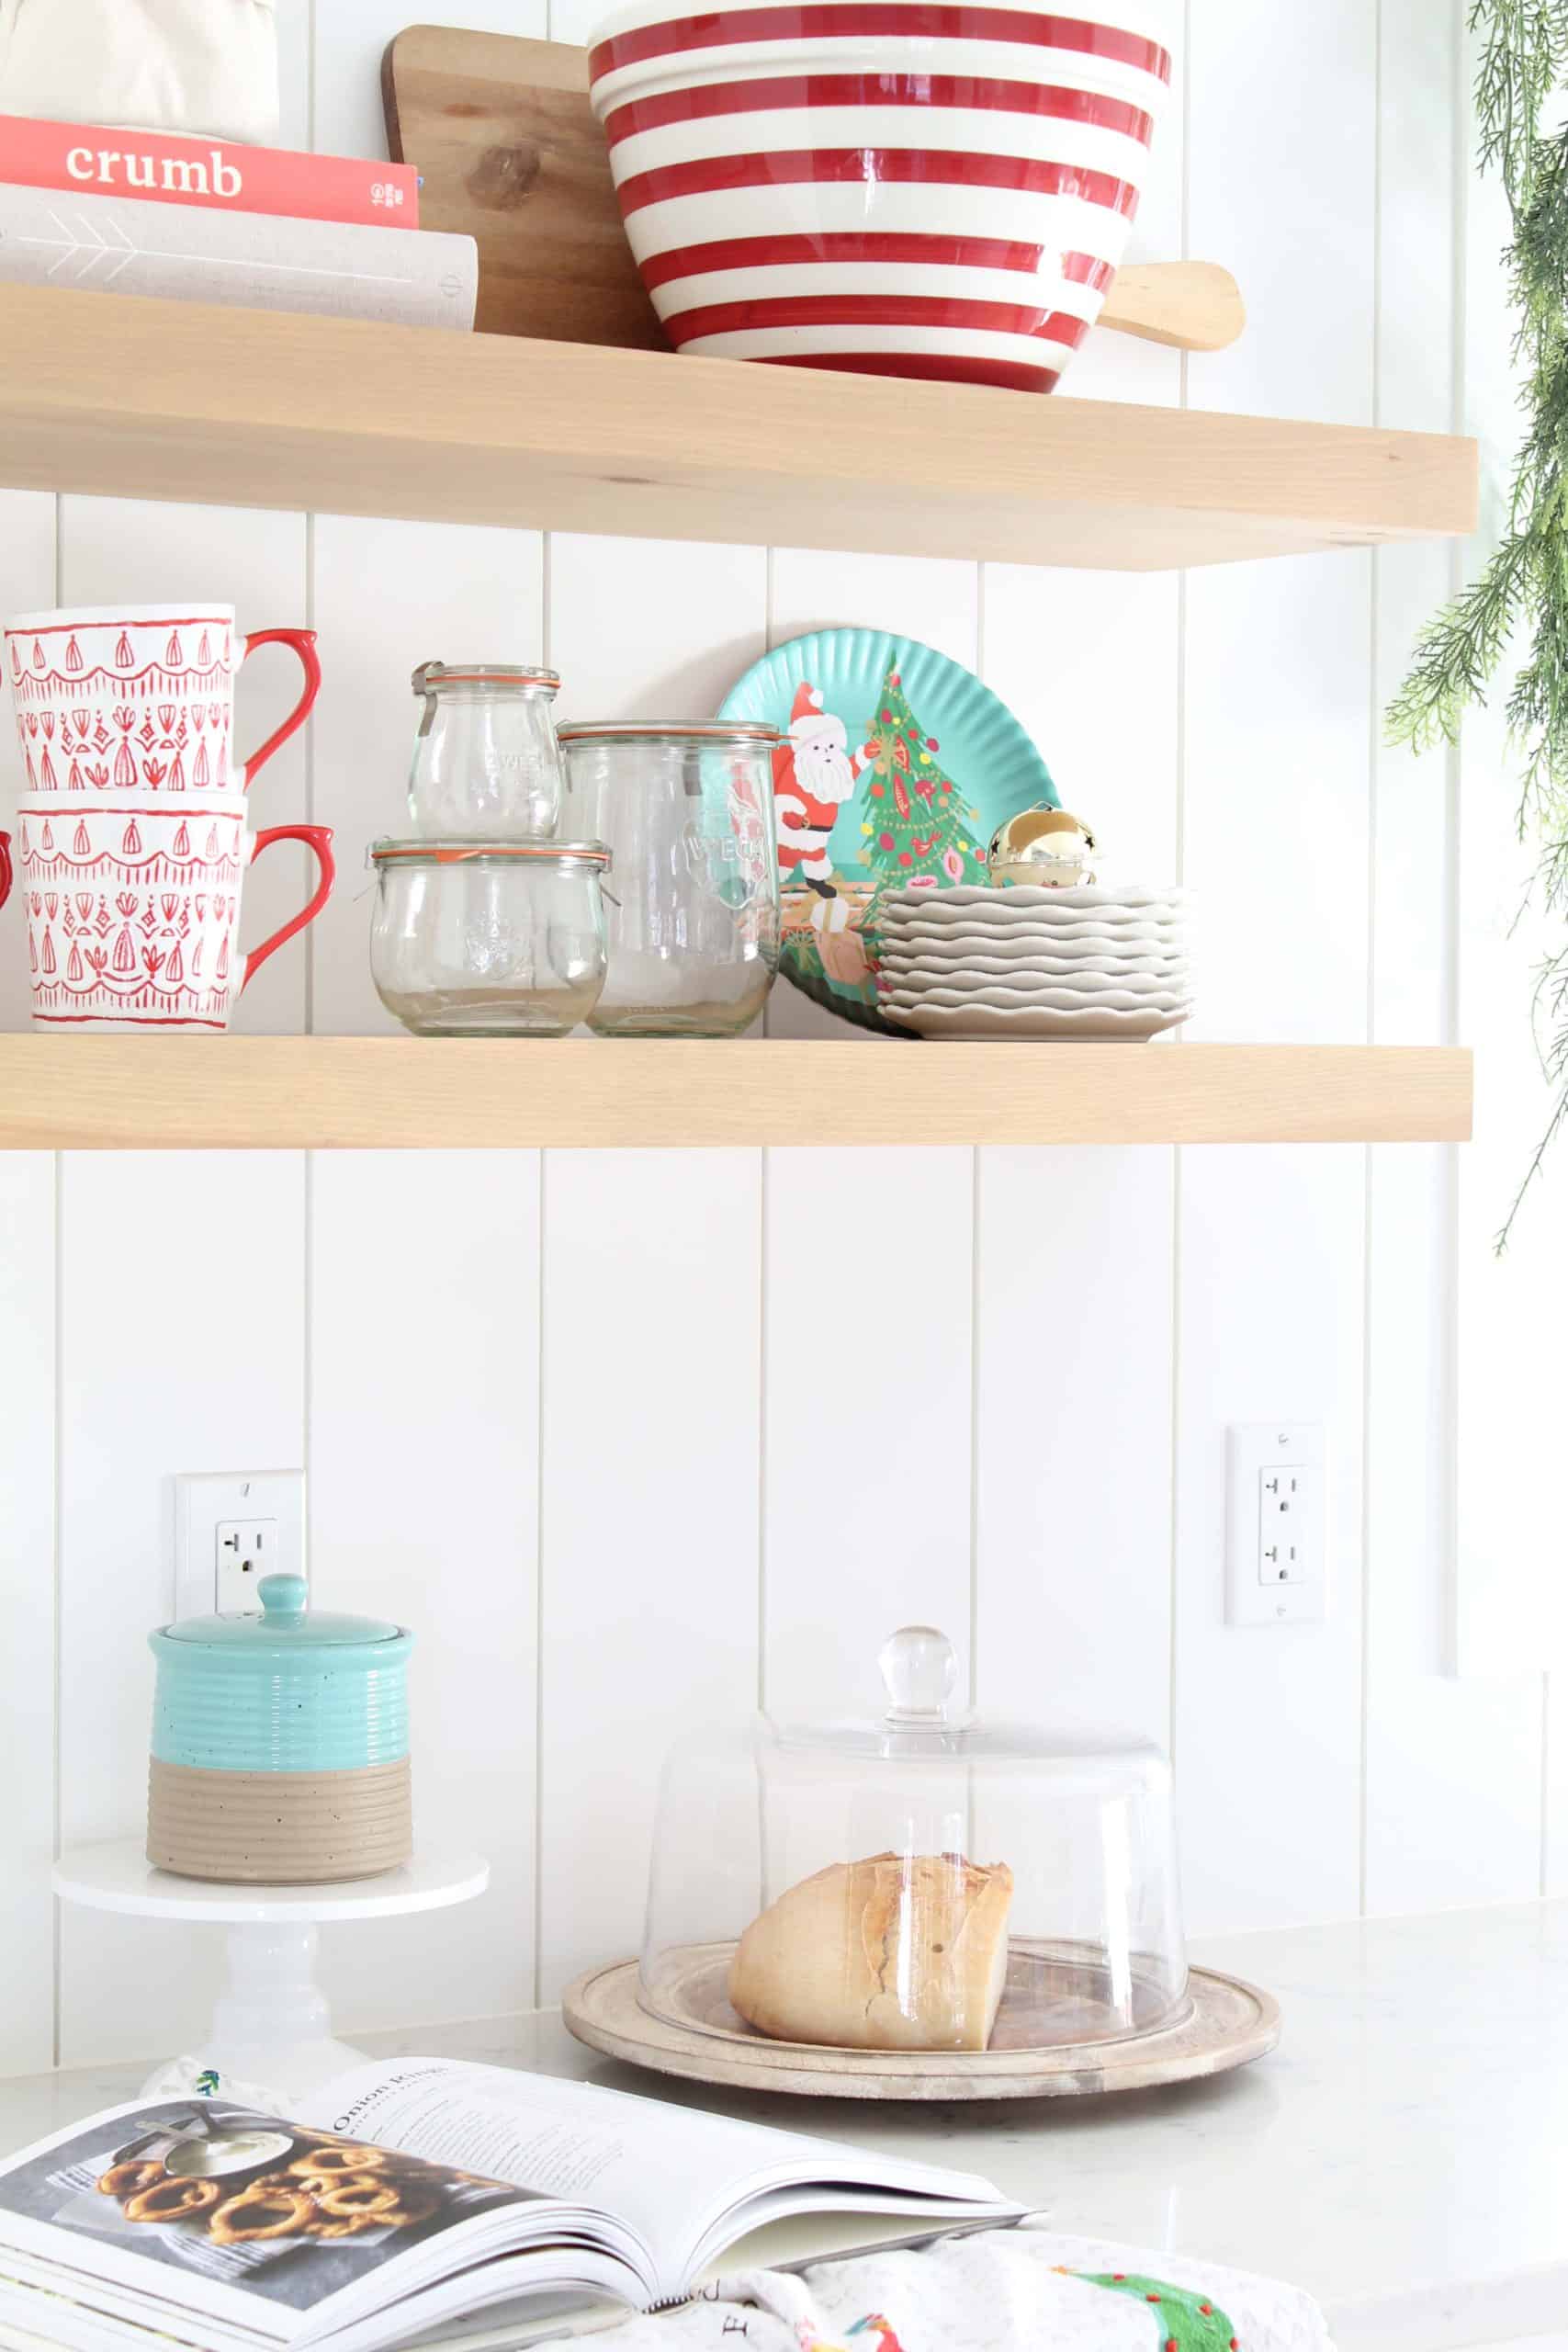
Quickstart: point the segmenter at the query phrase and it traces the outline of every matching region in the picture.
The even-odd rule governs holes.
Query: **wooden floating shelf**
[[[70,290],[0,288],[0,485],[114,495],[706,540],[1147,571],[1471,532],[1477,519],[1477,447],[1468,439],[901,381],[496,335],[477,335]]]
[[[908,1044],[772,1041],[447,1041],[348,1037],[216,1038],[28,1035],[0,1036],[0,1148],[467,1148],[1460,1141],[1472,1132],[1472,1056],[1460,1048],[1185,1044]]]

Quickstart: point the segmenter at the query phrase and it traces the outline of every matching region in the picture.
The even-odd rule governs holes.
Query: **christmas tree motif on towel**
[[[136,776],[136,763],[127,742],[122,740],[114,764],[113,775],[117,787],[125,788],[134,784]]]
[[[73,633],[68,641],[65,656],[65,671],[73,675],[81,673],[85,667],[84,659],[76,638]]]
[[[172,672],[178,672],[184,667],[184,658],[178,633],[171,633],[165,650],[164,666]]]
[[[1158,2330],[1154,2352],[1241,2352],[1227,2315],[1205,2298],[1190,2290],[1135,2274],[1090,2274],[1066,2272],[1086,2283],[1144,2301]]]
[[[886,675],[879,703],[867,729],[876,752],[865,786],[860,860],[873,869],[879,891],[921,884],[931,887],[984,882],[986,870],[982,849],[968,826],[978,815],[964,800],[961,789],[938,762],[939,742],[927,735],[906,698],[898,669],[892,665]]]
[[[126,670],[132,668],[134,661],[133,651],[128,636],[123,630],[118,639],[115,650],[115,661],[117,667]]]
[[[899,2340],[888,2319],[881,2313],[871,2313],[856,2321],[847,2329],[842,2341],[818,2335],[810,2323],[801,2322],[796,2325],[796,2337],[801,2352],[904,2352]]]

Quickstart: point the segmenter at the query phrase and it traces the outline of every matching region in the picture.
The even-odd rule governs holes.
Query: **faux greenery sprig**
[[[1438,740],[1455,741],[1464,707],[1484,701],[1486,691],[1514,635],[1529,628],[1531,643],[1506,703],[1510,741],[1523,763],[1517,821],[1521,839],[1533,832],[1540,844],[1536,883],[1546,912],[1568,924],[1568,127],[1547,128],[1545,110],[1568,73],[1568,0],[1472,0],[1468,21],[1482,41],[1474,90],[1481,167],[1499,172],[1511,210],[1513,236],[1506,256],[1527,428],[1513,476],[1506,529],[1486,569],[1420,634],[1407,677],[1389,713],[1390,737],[1423,750]],[[1567,943],[1548,959],[1538,978],[1537,1011],[1549,1031],[1540,1051],[1558,1100],[1498,1238],[1501,1248],[1552,1139],[1568,1116],[1568,947]]]

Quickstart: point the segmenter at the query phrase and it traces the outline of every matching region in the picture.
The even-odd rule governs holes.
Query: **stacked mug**
[[[250,831],[245,796],[255,775],[308,717],[321,681],[313,632],[287,628],[239,633],[233,605],[189,599],[175,605],[52,610],[13,618],[3,634],[25,781],[14,843],[0,834],[0,901],[15,878],[24,906],[35,1026],[107,1031],[225,1031],[237,999],[260,966],[321,912],[335,878],[328,828],[297,824]],[[318,883],[308,904],[249,955],[238,946],[244,876],[256,857],[279,841],[301,841],[316,858]],[[234,684],[242,662],[262,645],[288,644],[304,669],[304,688],[292,712],[255,752],[241,762],[233,752]]]

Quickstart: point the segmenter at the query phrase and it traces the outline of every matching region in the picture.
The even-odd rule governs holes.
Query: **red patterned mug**
[[[19,616],[6,626],[6,666],[13,695],[28,794],[225,792],[231,782],[248,786],[257,771],[303,723],[316,700],[321,675],[311,630],[275,629],[237,635],[232,605],[190,600],[165,605],[64,608]],[[305,671],[305,687],[292,713],[241,766],[232,750],[234,684],[240,667],[252,651],[275,641],[291,647]]]
[[[17,865],[27,924],[34,1024],[117,1031],[152,1028],[226,1029],[235,1001],[260,965],[311,921],[325,904],[336,877],[329,828],[289,824],[250,834],[242,796],[232,793],[186,797],[33,796],[18,807]],[[275,842],[306,842],[319,864],[319,883],[307,907],[247,956],[238,944],[243,876],[252,861]]]
[[[0,909],[4,906],[10,894],[13,882],[13,866],[10,849],[11,838],[9,834],[0,831]]]

